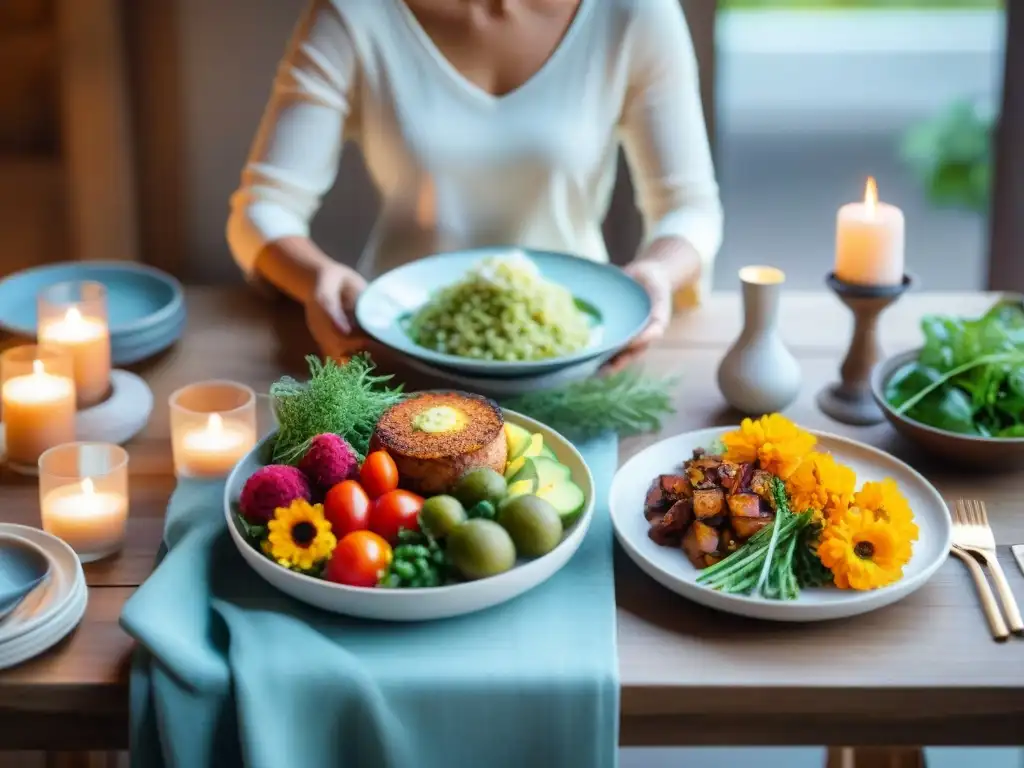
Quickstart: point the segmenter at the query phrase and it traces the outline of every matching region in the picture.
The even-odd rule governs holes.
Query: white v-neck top
[[[283,59],[238,191],[232,196],[227,238],[238,264],[250,273],[263,246],[286,236],[306,236],[322,197],[334,182],[342,146],[347,138],[358,143],[383,202],[382,211],[357,268],[370,278],[401,264],[432,253],[486,245],[513,245],[572,253],[599,261],[609,260],[600,228],[612,193],[619,142],[626,150],[645,225],[645,241],[674,235],[688,240],[702,257],[705,289],[721,239],[722,215],[700,100],[696,59],[679,0],[583,0],[558,48],[532,78],[505,96],[491,96],[457,71],[434,44],[402,0],[312,0]]]

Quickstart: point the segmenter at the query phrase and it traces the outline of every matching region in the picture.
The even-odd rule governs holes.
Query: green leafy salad
[[[996,438],[1024,438],[1024,308],[1019,301],[1003,300],[977,319],[940,315],[927,316],[921,321],[925,342],[916,361],[897,370],[885,384],[884,398],[897,412],[923,424],[950,432]]]

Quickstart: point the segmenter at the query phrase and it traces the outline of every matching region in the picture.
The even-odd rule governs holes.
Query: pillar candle
[[[845,283],[880,286],[900,284],[904,277],[905,226],[903,213],[897,206],[879,202],[875,179],[868,178],[864,201],[845,204],[838,212],[834,271],[837,278]]]

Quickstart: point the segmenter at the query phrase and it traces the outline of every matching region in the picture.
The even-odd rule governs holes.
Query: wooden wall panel
[[[1002,108],[996,136],[994,160],[994,185],[992,198],[990,252],[988,283],[989,289],[1024,292],[1024,2],[1015,0],[1006,3],[1006,37]]]
[[[57,34],[61,71],[61,122],[74,258],[86,260],[136,260],[138,253],[134,159],[121,20],[121,0],[57,0]]]

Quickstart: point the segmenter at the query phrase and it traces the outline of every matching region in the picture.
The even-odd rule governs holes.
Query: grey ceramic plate
[[[646,325],[651,308],[649,297],[642,287],[617,267],[566,254],[504,247],[493,247],[435,255],[402,266],[374,280],[361,295],[356,308],[357,321],[368,334],[382,344],[438,368],[466,375],[489,377],[522,377],[546,374],[593,359],[608,356],[626,346]],[[482,259],[516,252],[521,252],[536,264],[545,278],[570,290],[580,306],[594,317],[592,340],[589,346],[575,354],[543,360],[519,362],[488,361],[440,353],[419,345],[410,337],[406,327],[409,317],[427,302],[433,293],[457,281]]]
[[[23,538],[16,536],[0,534],[0,620],[11,613],[29,594],[46,579],[51,567],[50,559],[38,546]]]

